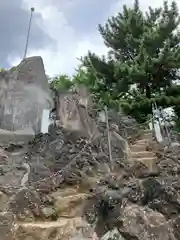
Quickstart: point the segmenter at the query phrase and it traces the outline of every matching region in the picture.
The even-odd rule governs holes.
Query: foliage
[[[109,51],[107,57],[103,56],[98,56],[94,53],[90,52],[81,59],[81,64],[72,78],[65,75],[60,76],[55,78],[51,84],[53,89],[64,90],[62,89],[70,90],[77,85],[85,85],[93,95],[96,101],[100,104],[119,109],[123,109],[125,113],[134,117],[140,122],[144,122],[152,111],[151,109],[152,103],[156,102],[158,106],[167,107],[173,106],[177,115],[180,116],[179,106],[180,102],[180,87],[174,82],[180,79],[179,69],[180,67],[180,33],[178,29],[180,22],[180,17],[176,2],[172,2],[170,6],[164,1],[163,6],[158,8],[152,9],[150,6],[148,11],[144,14],[140,9],[138,0],[135,0],[133,7],[129,9],[125,4],[122,12],[108,19],[104,25],[99,25],[99,31],[104,40],[104,42]]]
[[[138,1],[135,0],[133,8],[123,7],[123,12],[121,12],[115,17],[109,18],[104,26],[100,25],[99,30],[105,44],[109,50],[108,57],[100,57],[95,54],[90,52],[82,60],[83,65],[87,68],[87,71],[96,73],[96,78],[88,83],[90,88],[96,86],[95,90],[100,100],[106,104],[115,104],[116,106],[120,104],[127,113],[131,114],[140,120],[144,121],[151,110],[151,102],[156,101],[165,107],[170,105],[179,104],[179,93],[180,88],[173,84],[174,80],[180,80],[179,70],[180,66],[180,33],[178,30],[180,19],[178,9],[176,2],[172,2],[171,6],[165,1],[161,8],[152,9],[151,6],[145,14],[140,10]],[[132,90],[133,85],[137,88]],[[177,100],[173,99],[176,95]]]
[[[73,83],[70,78],[66,75],[59,75],[61,76],[57,76],[51,80],[50,84],[50,88],[53,90],[60,91],[68,90],[72,88],[73,87]]]

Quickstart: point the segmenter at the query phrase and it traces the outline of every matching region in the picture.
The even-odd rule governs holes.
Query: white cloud
[[[43,21],[38,23],[41,28],[53,39],[55,40],[57,44],[53,46],[49,46],[45,49],[34,49],[33,51],[29,52],[27,56],[39,55],[42,56],[47,74],[52,75],[62,73],[73,74],[75,67],[77,67],[78,62],[77,58],[78,58],[86,54],[88,50],[94,51],[99,54],[106,54],[107,50],[103,43],[103,41],[100,36],[99,32],[95,28],[94,34],[90,34],[84,37],[78,36],[75,30],[68,23],[63,10],[64,5],[62,5],[62,11],[54,6],[52,4],[53,0],[24,0],[24,7],[29,8],[34,5],[36,11],[42,15]],[[132,5],[132,0],[125,1],[117,0],[117,4],[112,4],[112,6],[109,10],[107,17],[115,14],[120,11],[123,4]],[[12,66],[20,62],[21,56],[14,56],[10,55],[8,59]],[[151,0],[151,7],[157,7],[163,4],[163,0]],[[149,3],[143,0],[140,0],[140,5],[143,10],[147,10]],[[67,4],[73,4],[70,0]]]
[[[29,6],[27,7],[35,6],[35,10],[39,12],[42,16],[43,20],[43,24],[39,23],[40,27],[53,39],[56,41],[57,45],[55,46],[50,46],[46,49],[35,49],[32,51],[27,53],[28,58],[30,56],[38,55],[42,56],[47,74],[52,75],[62,73],[70,74],[70,75],[74,73],[74,70],[78,63],[77,59],[86,54],[88,50],[94,51],[100,54],[105,54],[107,50],[103,43],[103,41],[100,37],[98,32],[96,31],[94,35],[84,37],[80,39],[72,27],[68,25],[67,21],[63,13],[53,6],[49,4],[44,4],[41,0],[36,2],[32,0],[27,2]],[[20,62],[22,56],[14,56],[10,55],[8,59],[11,65],[15,65]],[[31,5],[29,4],[34,2],[35,3]]]

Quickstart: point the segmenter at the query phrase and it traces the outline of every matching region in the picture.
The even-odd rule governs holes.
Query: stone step
[[[65,239],[74,239],[74,237],[77,237],[77,239],[86,239],[86,237],[92,239],[93,235],[93,231],[90,227],[82,218],[78,217],[74,218],[69,218],[71,219],[65,218],[61,218],[57,221],[50,222],[18,223],[16,226],[14,230],[15,234],[15,239],[18,240],[28,240],[32,239],[41,240],[47,240],[52,239],[50,240]]]
[[[140,151],[138,152],[131,152],[131,157],[134,158],[145,158],[154,157],[154,156],[153,152],[147,151]]]
[[[143,144],[134,144],[130,146],[131,152],[136,152],[145,151],[146,150],[146,146]]]
[[[148,139],[146,140],[152,139],[152,133],[147,133],[143,135],[143,139]]]
[[[156,158],[154,155],[153,157],[149,157],[139,158],[132,158],[132,161],[139,161],[143,162],[150,161],[155,161],[156,159]]]
[[[142,163],[147,166],[150,170],[152,170],[155,164],[157,159],[156,159],[155,155],[154,157],[150,157],[138,158],[132,158],[131,161],[138,161]]]
[[[148,129],[146,129],[142,131],[145,133],[143,134],[150,133],[152,134],[152,130]]]
[[[138,140],[134,143],[139,145],[141,145],[139,144],[146,146],[149,140],[145,139],[141,139],[139,140]]]

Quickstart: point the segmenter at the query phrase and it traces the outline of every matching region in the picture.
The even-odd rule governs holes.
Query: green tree
[[[76,71],[72,79],[73,82],[75,86],[78,86],[82,85],[86,86],[89,91],[90,92],[92,97],[95,101],[103,104],[104,103],[104,99],[105,99],[108,97],[105,98],[105,92],[101,90],[99,86],[100,84],[99,80],[100,79],[96,78],[96,75],[93,69],[89,70],[88,70],[81,65],[76,70]],[[101,99],[101,103],[100,101]]]
[[[105,96],[111,96],[110,100],[116,103],[119,102],[129,114],[139,114],[139,118],[147,116],[151,110],[151,104],[157,97],[161,99],[157,100],[164,106],[174,104],[174,100],[171,99],[172,95],[165,99],[170,88],[180,88],[173,85],[175,80],[180,80],[179,70],[180,66],[180,32],[177,30],[180,23],[180,18],[176,1],[169,5],[165,0],[162,7],[153,9],[150,6],[148,12],[144,13],[140,10],[138,1],[136,0],[133,7],[129,8],[125,5],[122,10],[117,16],[109,18],[104,26],[100,25],[99,30],[105,44],[109,50],[108,57],[100,57],[95,54],[90,52],[82,60],[83,63],[90,72],[96,72],[96,83],[98,92],[104,93]],[[132,90],[133,85],[137,88]]]
[[[73,81],[72,83],[71,78],[66,75],[60,75],[58,76],[54,77],[56,78],[51,79],[50,86],[51,89],[54,90],[58,91],[62,91],[66,90],[64,91],[70,90],[73,86]]]

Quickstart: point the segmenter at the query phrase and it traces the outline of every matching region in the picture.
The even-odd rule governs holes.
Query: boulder
[[[115,229],[109,231],[103,236],[102,237],[100,240],[112,240],[110,239],[117,240],[126,240],[120,233],[118,229],[117,228],[113,228]]]
[[[166,221],[165,217],[160,213],[156,212],[149,208],[136,205],[127,205],[123,210],[120,217],[119,218],[120,223],[121,221],[121,226],[119,230],[121,234],[125,239],[150,240],[175,240],[176,238],[174,237],[172,225]]]
[[[14,218],[12,213],[10,212],[4,212],[0,213],[0,240],[12,240],[13,238],[13,234],[14,222]]]
[[[82,216],[84,202],[88,195],[86,194],[75,193],[77,194],[70,193],[72,194],[68,193],[70,194],[66,196],[62,196],[60,193],[58,196],[54,194],[53,193],[54,208],[56,212],[56,214],[60,217],[73,217]]]
[[[76,240],[82,239],[84,240],[93,239],[93,236],[96,236],[94,232],[92,227],[86,222],[80,218],[76,217],[77,218],[67,219],[65,218],[60,221],[53,222],[35,223],[23,223],[17,226],[15,233],[15,239],[18,240],[27,240],[31,239],[42,240],[54,240],[58,239],[65,240],[69,239]]]
[[[8,201],[8,196],[2,192],[0,192],[0,212],[2,212],[6,209]]]
[[[75,136],[78,137],[87,137],[93,139],[100,135],[96,125],[96,124],[93,118],[89,115],[88,110],[88,102],[88,96],[84,96],[84,93],[82,96],[72,92],[70,93],[59,93],[58,95],[57,106],[58,106],[57,111],[57,115],[58,125],[65,129]]]
[[[11,197],[10,198],[8,203],[7,210],[13,213],[16,218],[17,219],[23,221],[33,221],[35,217],[38,217],[43,215],[41,209],[42,204],[41,199],[37,192],[35,190],[25,189],[27,188],[23,188],[18,191]]]

